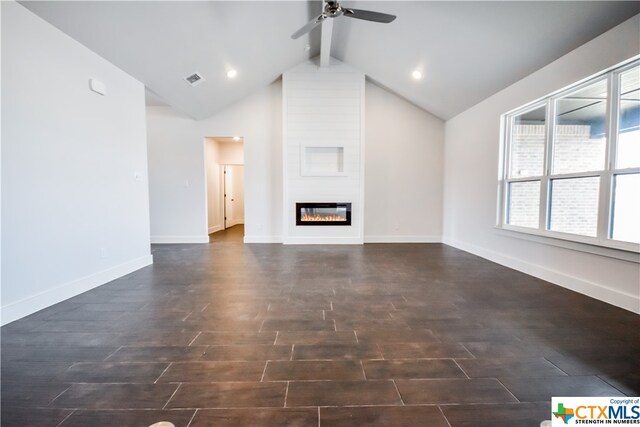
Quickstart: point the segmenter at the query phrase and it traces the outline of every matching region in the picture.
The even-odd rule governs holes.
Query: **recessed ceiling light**
[[[418,70],[414,70],[412,73],[412,77],[417,80],[421,79],[423,77],[422,72]]]
[[[226,74],[229,79],[232,79],[236,77],[237,75],[237,70],[233,69],[229,69]]]
[[[233,136],[233,140],[236,141],[240,141],[241,138],[238,136]]]

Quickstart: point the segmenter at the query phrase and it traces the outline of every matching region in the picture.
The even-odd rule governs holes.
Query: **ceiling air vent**
[[[195,86],[199,84],[205,80],[200,74],[196,72],[186,77],[185,76],[185,80],[192,86]]]

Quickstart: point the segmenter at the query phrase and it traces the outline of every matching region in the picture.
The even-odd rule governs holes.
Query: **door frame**
[[[203,216],[205,229],[208,235],[210,230],[209,225],[209,199],[212,195],[209,194],[209,182],[208,178],[211,171],[209,168],[209,161],[207,145],[211,139],[214,143],[218,143],[217,139],[223,138],[228,139],[233,138],[225,136],[218,137],[204,136],[202,139],[203,143],[202,148],[202,154],[204,174],[203,178],[204,212]],[[244,170],[246,166],[246,162],[240,163],[216,163],[219,167],[218,171],[219,177],[218,187],[219,195],[216,196],[222,205],[218,207],[221,220],[215,228],[214,232],[227,229],[225,194],[227,189],[225,187],[226,181],[224,172],[227,166],[243,166],[243,185],[246,190],[246,182]],[[246,139],[241,136],[243,145],[242,150],[242,157],[244,160],[244,156],[246,145]],[[243,207],[242,224],[246,224],[246,209]],[[247,197],[243,194],[243,206]]]

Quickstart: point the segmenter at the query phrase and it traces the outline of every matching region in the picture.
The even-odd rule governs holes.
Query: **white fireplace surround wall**
[[[332,58],[329,66],[321,68],[315,61],[306,62],[283,74],[283,221],[283,244],[363,244],[364,176],[364,115],[365,75]],[[352,202],[352,226],[296,226],[295,209],[296,202]]]

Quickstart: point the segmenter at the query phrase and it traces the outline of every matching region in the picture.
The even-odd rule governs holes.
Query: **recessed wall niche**
[[[345,176],[344,165],[344,147],[340,146],[301,146],[301,176]]]

